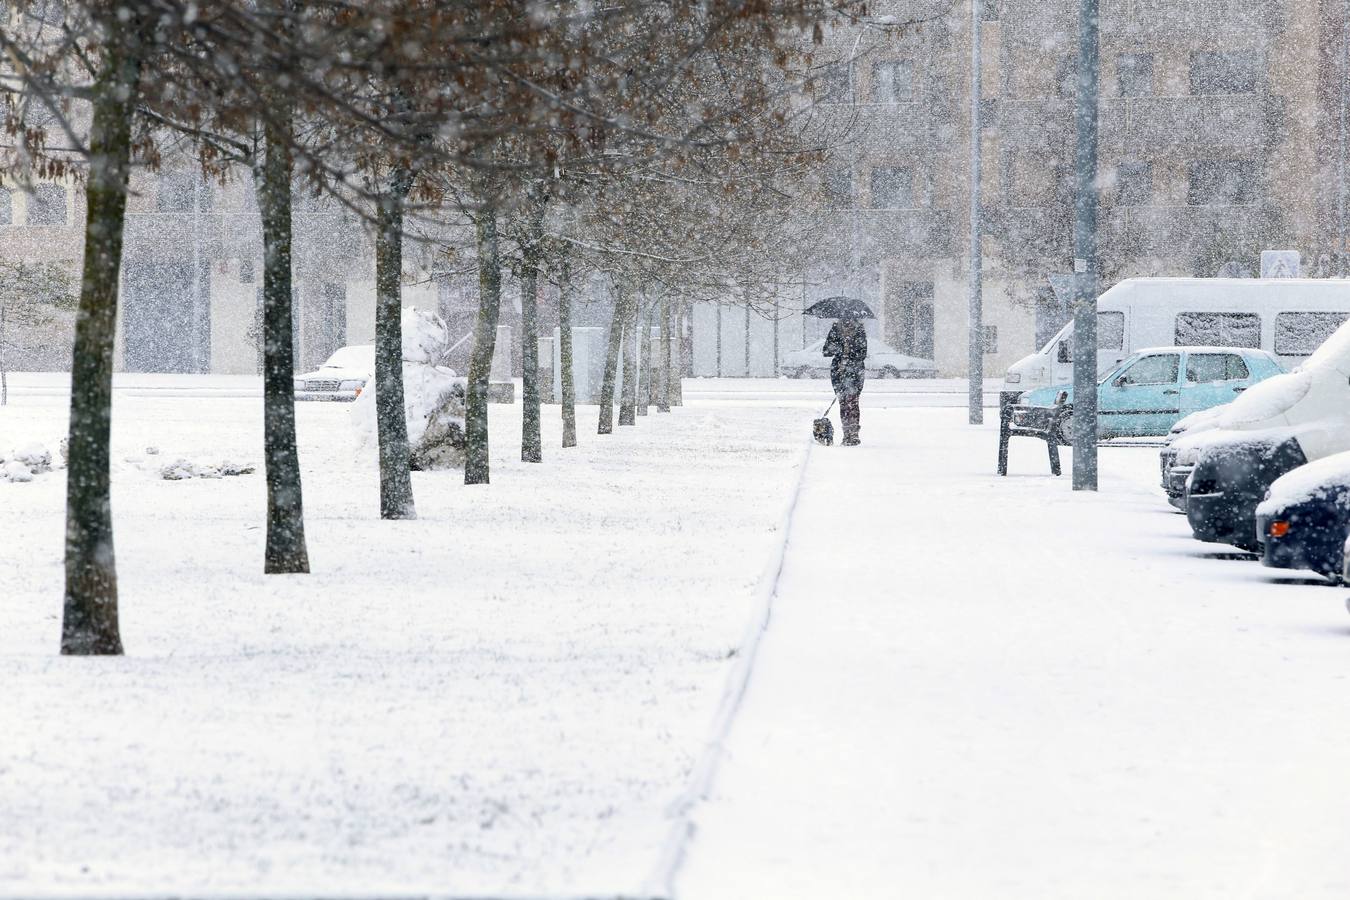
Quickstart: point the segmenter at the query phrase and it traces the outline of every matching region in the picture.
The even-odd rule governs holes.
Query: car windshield
[[[335,351],[322,366],[322,368],[333,368],[354,369],[369,371],[373,369],[374,361],[374,345],[358,345],[345,347]]]

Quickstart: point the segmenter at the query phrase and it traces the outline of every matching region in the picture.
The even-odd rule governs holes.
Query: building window
[[[1193,206],[1251,204],[1257,200],[1258,192],[1256,163],[1251,160],[1201,160],[1190,163],[1188,185],[1188,204]]]
[[[1059,97],[1068,98],[1073,98],[1077,96],[1077,56],[1065,56],[1060,58],[1056,71],[1055,89]]]
[[[201,212],[210,212],[212,205],[212,196],[210,184],[192,173],[168,173],[159,178],[157,201],[158,212],[179,213],[189,213],[194,211],[194,207]]]
[[[1347,314],[1338,312],[1281,312],[1276,315],[1275,324],[1274,353],[1285,356],[1302,356],[1311,354],[1347,320]]]
[[[1211,313],[1191,312],[1178,314],[1175,319],[1175,345],[1180,346],[1225,346],[1258,349],[1260,345],[1261,319],[1257,313]]]
[[[1260,57],[1256,54],[1240,52],[1236,53],[1192,52],[1190,59],[1191,94],[1197,95],[1253,94],[1258,90]]]
[[[159,178],[156,208],[159,212],[179,213],[193,211],[193,176],[183,173],[167,173]]]
[[[1154,58],[1152,53],[1130,53],[1118,56],[1117,63],[1118,89],[1120,97],[1127,98],[1148,96],[1152,94]]]
[[[983,328],[982,340],[983,352],[986,354],[996,354],[998,351],[998,326],[986,325]]]
[[[907,168],[889,167],[873,168],[871,178],[871,196],[873,208],[884,209],[913,208],[913,180],[911,171]]]
[[[1120,162],[1117,171],[1117,204],[1125,206],[1147,205],[1152,198],[1152,166],[1150,162],[1134,160]]]
[[[64,186],[53,184],[39,184],[28,199],[28,211],[27,224],[31,226],[63,226],[67,224],[67,194]]]
[[[849,66],[841,63],[827,66],[821,69],[815,77],[815,88],[817,101],[827,103],[847,103],[852,101],[851,81]]]
[[[874,63],[872,71],[872,101],[878,103],[899,103],[912,101],[914,97],[914,79],[912,62],[907,61],[881,61]]]
[[[899,352],[928,360],[934,358],[934,286],[932,282],[897,282],[888,286],[885,301],[885,342]]]
[[[849,208],[852,204],[853,194],[851,173],[846,169],[841,168],[827,171],[824,180],[825,199],[829,207],[837,209]]]
[[[12,199],[11,193],[6,189],[0,187],[0,226],[7,226],[13,224]]]

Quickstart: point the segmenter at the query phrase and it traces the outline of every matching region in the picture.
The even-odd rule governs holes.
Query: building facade
[[[1345,209],[1347,5],[1343,0],[1102,0],[1100,24],[1100,236],[1104,287],[1131,276],[1258,275],[1262,249],[1300,250],[1305,276],[1346,275]],[[971,3],[949,6],[917,1],[876,4],[870,24],[835,30],[826,48],[843,62],[817,98],[863,124],[857,148],[836,154],[835,167],[824,173],[837,248],[833,271],[817,272],[812,289],[822,294],[850,291],[877,305],[879,333],[893,348],[934,359],[944,374],[964,374],[968,362]],[[995,374],[1048,339],[1069,317],[1064,277],[1072,272],[1078,3],[1073,0],[982,0],[982,137],[985,372]]]

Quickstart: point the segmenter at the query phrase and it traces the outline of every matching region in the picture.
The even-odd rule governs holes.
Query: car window
[[[1277,354],[1289,356],[1310,355],[1347,320],[1347,314],[1340,312],[1281,312],[1276,315],[1274,349]]]
[[[1159,354],[1141,358],[1132,365],[1126,368],[1118,380],[1123,384],[1130,385],[1161,384],[1176,383],[1179,369],[1179,356],[1175,354]]]
[[[1261,320],[1259,315],[1252,313],[1229,313],[1183,312],[1175,317],[1175,343],[1179,346],[1224,346],[1260,349]]]
[[[1235,354],[1189,354],[1185,378],[1188,383],[1205,383],[1249,378],[1250,373],[1243,359]]]

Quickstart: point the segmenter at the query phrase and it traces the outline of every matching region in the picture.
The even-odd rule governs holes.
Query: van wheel
[[[1054,427],[1053,439],[1062,446],[1073,446],[1073,424],[1072,407],[1066,406],[1063,413],[1059,418]]]

